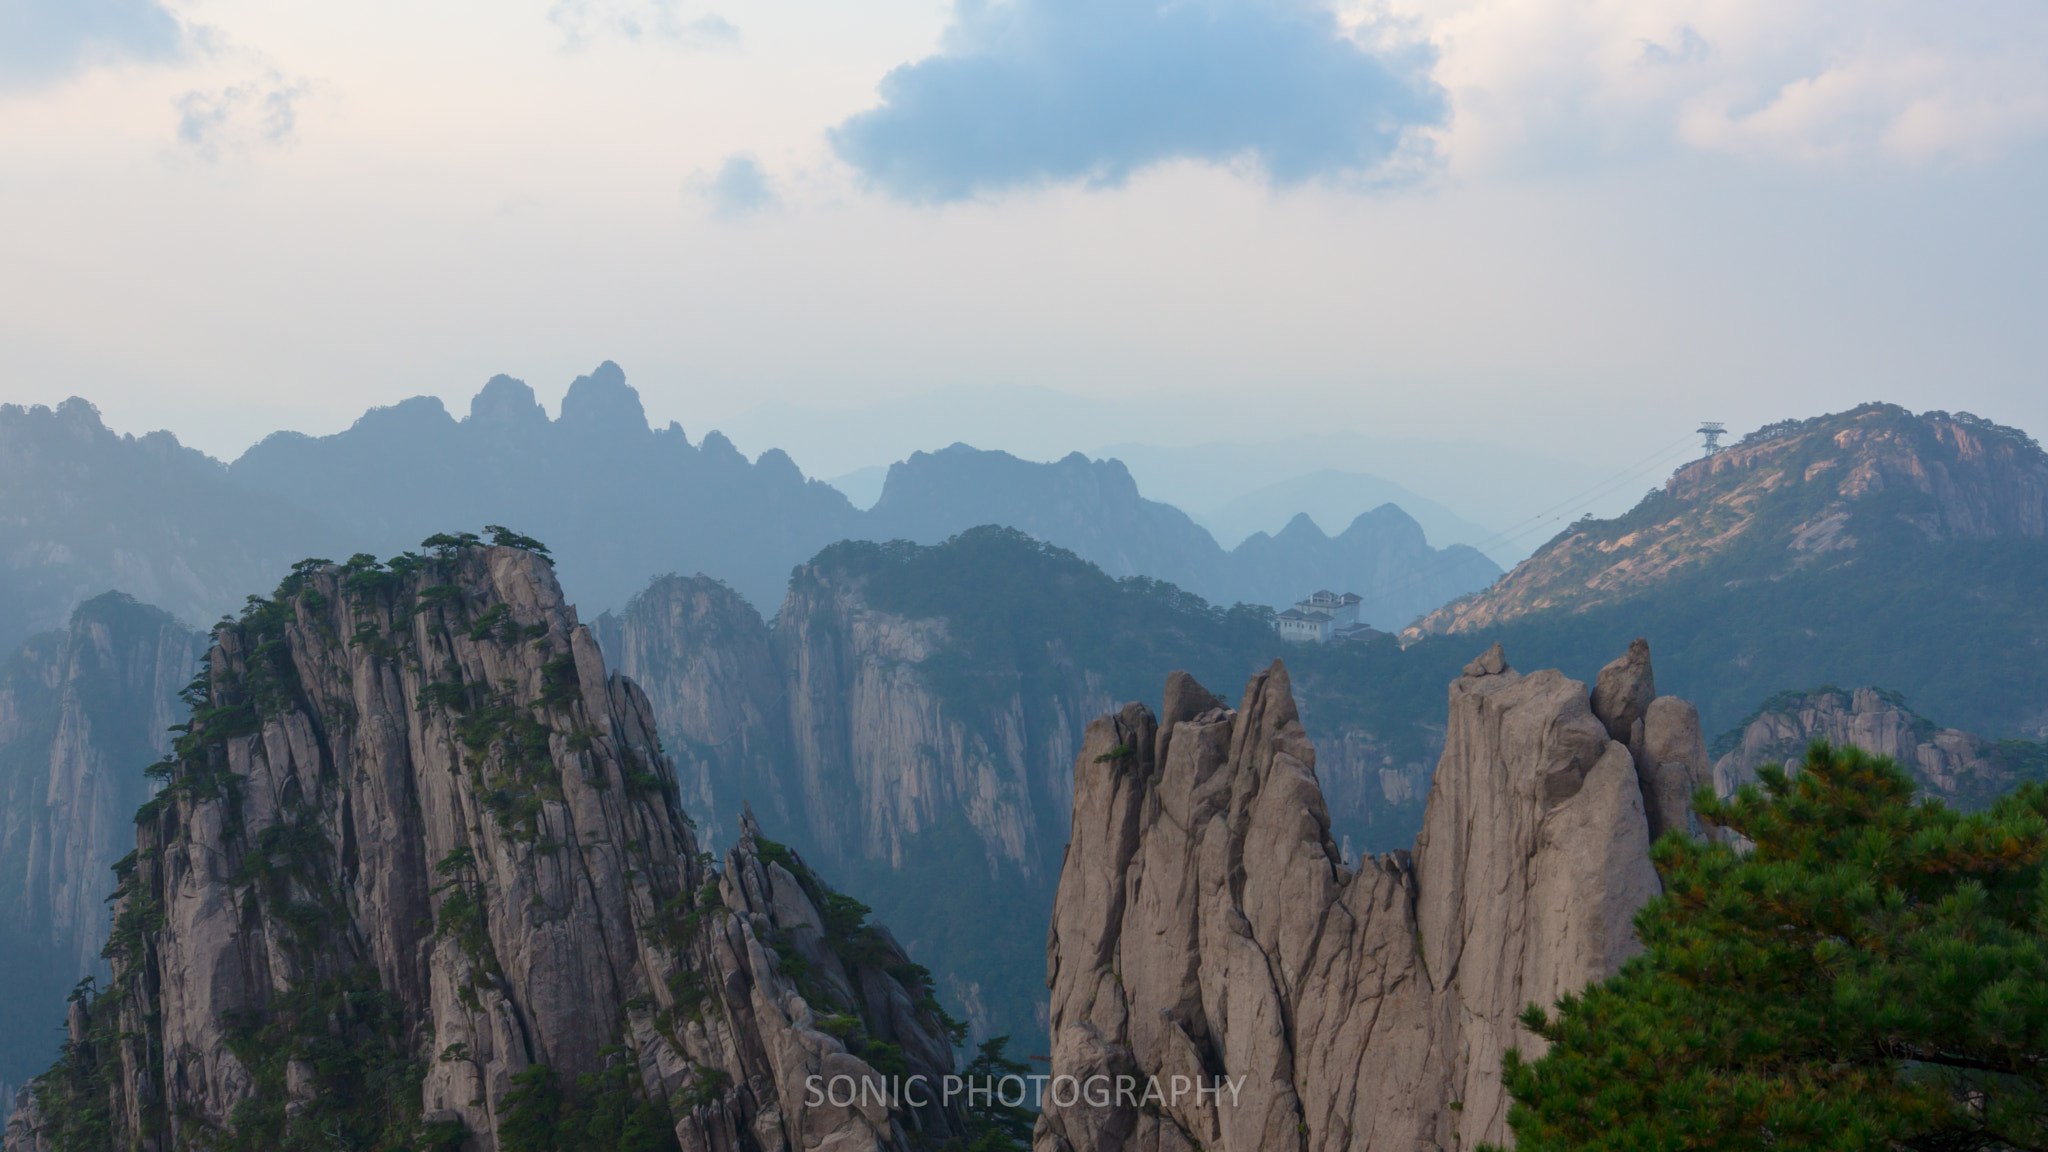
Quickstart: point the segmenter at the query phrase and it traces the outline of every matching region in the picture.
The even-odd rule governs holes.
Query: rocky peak
[[[623,370],[614,362],[606,360],[589,374],[574,379],[561,404],[560,422],[566,426],[614,434],[644,435],[648,427],[643,407],[636,390],[627,384]]]
[[[156,775],[165,786],[137,815],[136,852],[118,867],[108,989],[77,1001],[64,1058],[26,1093],[6,1149],[184,1148],[201,1133],[220,1148],[271,1148],[307,1138],[489,1152],[501,1147],[794,1148],[902,1148],[916,1130],[939,1139],[958,1131],[958,1115],[939,1108],[805,1107],[808,1077],[951,1071],[949,1032],[925,976],[859,906],[826,890],[795,855],[748,830],[718,868],[700,852],[644,694],[605,665],[539,553],[440,535],[425,556],[301,563],[276,593],[215,631],[205,671],[187,690],[192,716]]]
[[[1654,676],[1646,639],[1636,638],[1623,656],[1603,667],[1598,675],[1592,698],[1592,708],[1612,739],[1626,743],[1630,741],[1636,725],[1641,722],[1655,693]]]
[[[1817,739],[1894,759],[1916,778],[1924,794],[1965,807],[1981,806],[2023,780],[2048,774],[2048,747],[2027,741],[1990,741],[1968,732],[1941,726],[1914,711],[1900,694],[1868,686],[1849,690],[1828,686],[1809,690],[1782,692],[1770,698],[1739,726],[1716,739],[1712,784],[1724,798],[1755,779],[1758,767],[1778,763],[1794,770],[1810,744]]]
[[[523,381],[501,374],[491,378],[472,400],[468,420],[473,423],[493,425],[506,428],[538,428],[546,425],[548,420],[531,387]]]
[[[1758,580],[1843,563],[1872,550],[1923,547],[1943,541],[2048,535],[2048,457],[2027,434],[1965,413],[1913,413],[1891,404],[1868,404],[1847,412],[1765,426],[1732,447],[1684,466],[1628,513],[1612,520],[1581,520],[1487,589],[1446,605],[1409,630],[1410,639],[1438,632],[1464,633],[1545,609],[1579,610],[1628,598],[1671,580],[1695,577],[1731,581]]]
[[[1047,945],[1055,1078],[1134,1077],[1129,1097],[1050,1097],[1034,1138],[1038,1152],[1126,1149],[1465,1149],[1507,1138],[1500,1057],[1512,1045],[1534,1055],[1543,1045],[1519,1026],[1519,1013],[1611,974],[1637,949],[1630,918],[1659,888],[1647,854],[1653,831],[1636,754],[1610,734],[1586,686],[1555,671],[1517,673],[1496,645],[1449,687],[1449,731],[1414,854],[1397,852],[1347,867],[1331,840],[1313,746],[1300,726],[1284,664],[1254,676],[1234,711],[1184,674],[1170,677],[1160,714],[1135,703],[1091,723],[1076,763],[1073,829]],[[1630,731],[1657,730],[1659,747],[1686,746],[1683,702],[1652,698]],[[1648,676],[1646,651],[1619,662]],[[1700,757],[1658,766],[1703,772]],[[1195,1085],[1234,1084],[1223,1093],[1191,1091]],[[1142,1097],[1156,1077],[1163,1097]]]

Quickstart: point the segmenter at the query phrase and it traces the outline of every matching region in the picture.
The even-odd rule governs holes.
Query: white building
[[[1281,639],[1306,643],[1326,643],[1336,637],[1346,635],[1361,627],[1358,620],[1359,608],[1363,598],[1354,593],[1337,594],[1326,590],[1319,590],[1276,616],[1276,627]]]

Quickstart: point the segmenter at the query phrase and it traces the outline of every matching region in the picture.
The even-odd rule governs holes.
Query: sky
[[[223,458],[277,428],[335,432],[371,406],[434,393],[456,411],[495,372],[527,379],[551,408],[571,379],[607,358],[622,364],[653,419],[698,433],[779,410],[893,409],[918,422],[928,393],[1039,388],[1103,403],[1104,426],[1076,428],[1072,446],[1324,434],[1494,442],[1616,468],[1710,418],[1738,429],[1878,399],[1979,414],[2048,434],[2048,68],[2048,7],[2035,0],[1392,0],[1329,6],[1304,0],[421,0],[324,5],[226,0],[0,0],[0,402],[91,398],[117,430],[165,428]],[[931,404],[930,447],[963,438]]]

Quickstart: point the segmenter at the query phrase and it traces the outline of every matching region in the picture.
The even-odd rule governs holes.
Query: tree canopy
[[[1553,1015],[1532,1005],[1522,1023],[1550,1045],[1540,1060],[1509,1052],[1504,1074],[1515,1101],[1509,1120],[1521,1152],[1563,1149],[1899,1148],[1941,1150],[2048,1147],[2048,970],[2042,936],[2048,921],[2048,789],[2028,784],[1981,813],[1963,814],[1914,797],[1912,781],[1892,760],[1816,742],[1796,776],[1774,766],[1727,802],[1703,792],[1694,803],[1704,823],[1726,831],[1709,842],[1668,834],[1653,850],[1665,891],[1638,914],[1635,931],[1646,948],[1613,978],[1559,1003]]]

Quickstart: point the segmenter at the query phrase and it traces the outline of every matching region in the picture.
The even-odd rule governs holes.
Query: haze
[[[625,365],[656,423],[769,427],[737,438],[750,454],[772,446],[772,412],[896,407],[906,442],[1057,451],[1057,435],[922,417],[914,398],[943,389],[1043,388],[1115,407],[1119,420],[1072,428],[1064,447],[1290,437],[1304,432],[1501,442],[1601,470],[1718,417],[1738,429],[1878,398],[2048,428],[2042,325],[2048,10],[2017,0],[1959,3],[1412,0],[1330,9],[1286,0],[759,3],[693,0],[287,5],[228,0],[11,0],[0,22],[0,333],[13,403],[89,396],[119,430],[164,428],[223,458],[277,427],[329,433],[373,406],[427,392],[460,407],[496,371],[526,378],[552,408],[571,378],[605,357]],[[893,459],[880,449],[830,464],[797,461],[814,475]]]

